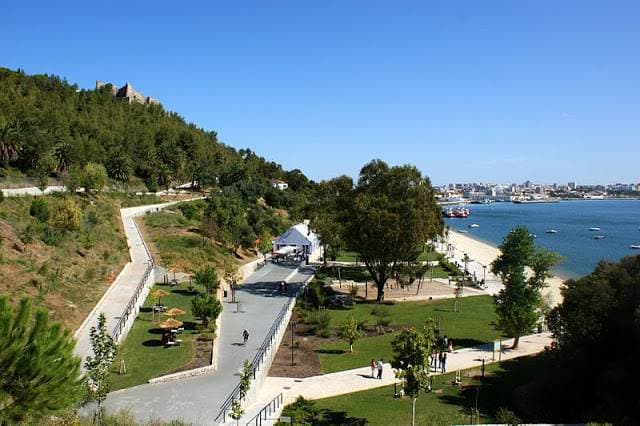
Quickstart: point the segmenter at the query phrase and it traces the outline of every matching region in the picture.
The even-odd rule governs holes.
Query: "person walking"
[[[441,367],[441,373],[446,373],[446,366],[447,358],[447,354],[446,352],[442,354]]]
[[[249,333],[247,329],[246,328],[243,332],[243,340],[245,347],[249,338]]]
[[[433,370],[437,370],[438,366],[437,361],[438,361],[437,357],[437,353],[435,349],[433,349],[431,355],[431,369]]]
[[[374,378],[375,378],[375,374],[377,369],[377,365],[375,359],[371,359],[370,367],[371,369],[371,377]]]
[[[377,361],[377,377],[378,379],[382,379],[383,370],[382,357],[381,359]]]
[[[447,350],[449,353],[453,352],[453,340],[451,339],[449,339],[448,343]]]

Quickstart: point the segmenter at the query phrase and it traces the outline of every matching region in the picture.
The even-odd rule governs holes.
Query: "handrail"
[[[134,292],[113,329],[112,334],[112,338],[117,342],[125,327],[131,313],[135,311],[135,306],[141,293],[145,287],[150,274],[153,270],[155,264],[154,259],[149,250],[145,242],[141,232],[135,220],[135,216],[131,217],[134,227],[142,242],[148,258],[148,265]]]
[[[292,304],[295,304],[295,298],[292,298],[281,310],[278,314],[267,335],[251,363],[253,378],[254,380],[256,377],[256,371],[258,371],[266,356],[267,352],[273,343],[276,334],[282,325],[285,316]],[[229,396],[223,403],[218,414],[214,420],[216,423],[220,418],[224,424],[226,421],[227,413],[235,400],[239,398],[240,390],[240,383],[234,389]]]
[[[259,413],[246,423],[246,426],[250,426],[253,421],[255,426],[262,426],[263,415],[264,413],[264,420],[267,420],[267,416],[270,415],[278,409],[283,402],[283,393],[280,393],[261,409]]]

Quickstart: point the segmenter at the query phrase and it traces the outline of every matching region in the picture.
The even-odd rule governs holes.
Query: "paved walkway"
[[[268,377],[265,381],[257,398],[257,402],[247,409],[246,414],[241,423],[243,424],[250,420],[267,404],[280,393],[283,393],[284,403],[276,413],[269,418],[267,422],[263,421],[262,425],[271,425],[279,414],[284,405],[291,403],[300,395],[308,399],[319,399],[361,391],[389,385],[397,381],[390,365],[385,363],[381,380],[371,378],[371,369],[366,367],[300,379],[296,378]],[[487,363],[492,362],[493,357],[492,344],[477,347],[461,349],[448,354],[447,365],[448,372],[482,366],[483,357]],[[505,349],[512,345],[513,339],[503,341],[504,351],[501,356],[501,361],[542,352],[552,341],[550,332],[521,337],[518,350]],[[497,362],[499,357],[497,353],[495,357]]]
[[[286,265],[269,263],[246,279],[241,287],[236,293],[236,299],[241,305],[241,311],[236,313],[236,305],[224,300],[219,333],[219,348],[216,372],[173,382],[139,386],[111,393],[107,399],[105,404],[109,412],[127,408],[140,422],[152,418],[165,421],[178,419],[198,425],[210,425],[219,412],[221,405],[231,393],[239,381],[238,375],[245,360],[252,361],[278,314],[291,298],[285,295],[278,294],[277,288],[280,281],[286,280],[290,283],[289,290],[293,293],[299,285],[309,279],[313,274],[313,268],[301,268],[297,270],[297,265]],[[250,332],[249,342],[246,346],[242,345],[242,333],[245,328]]]
[[[126,265],[95,307],[89,314],[83,323],[74,334],[77,341],[74,353],[83,359],[92,354],[89,339],[90,328],[96,325],[99,314],[104,311],[107,321],[107,331],[112,331],[136,289],[145,272],[151,258],[142,238],[134,222],[134,218],[150,211],[158,211],[178,202],[171,202],[120,209],[125,234],[130,250],[130,261]]]

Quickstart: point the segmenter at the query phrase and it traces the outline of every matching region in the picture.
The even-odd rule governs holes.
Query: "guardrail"
[[[135,307],[139,297],[146,285],[148,279],[154,268],[155,262],[145,242],[141,232],[136,222],[134,216],[131,219],[136,230],[142,242],[142,244],[147,254],[149,264],[148,265],[133,294],[119,319],[118,320],[112,331],[112,337],[117,343],[125,327],[130,316],[135,311]]]
[[[246,426],[254,425],[257,426],[262,426],[263,415],[265,420],[267,420],[269,415],[270,416],[273,412],[274,414],[283,402],[283,393],[280,393],[266,405],[265,405],[257,415],[246,423]]]
[[[267,355],[268,350],[270,349],[274,342],[278,331],[283,324],[283,320],[291,306],[295,303],[296,299],[292,298],[281,310],[278,314],[275,320],[263,342],[251,363],[253,379],[257,378],[255,373],[259,370]],[[221,421],[225,424],[227,415],[234,401],[239,398],[240,392],[240,383],[238,383],[227,399],[223,403],[219,412],[214,421],[215,422]]]

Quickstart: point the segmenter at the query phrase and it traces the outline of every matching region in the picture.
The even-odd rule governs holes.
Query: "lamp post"
[[[483,264],[483,283],[486,284],[486,273],[487,265],[485,264]]]
[[[294,364],[294,330],[296,327],[296,323],[295,321],[291,321],[291,365],[293,368]]]

